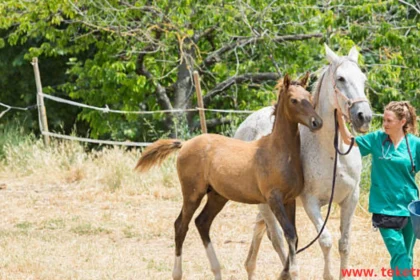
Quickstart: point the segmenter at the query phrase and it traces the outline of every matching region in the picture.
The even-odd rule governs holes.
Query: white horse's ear
[[[348,55],[349,59],[355,62],[356,63],[358,63],[358,59],[359,53],[356,47],[357,46],[353,46],[350,51]]]
[[[339,58],[328,46],[329,45],[324,44],[325,49],[326,53],[326,57],[328,61],[332,64],[335,62],[336,62],[340,59]]]

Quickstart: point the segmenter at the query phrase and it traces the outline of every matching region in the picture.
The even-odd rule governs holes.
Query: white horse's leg
[[[322,250],[324,257],[324,271],[323,278],[327,280],[331,280],[333,279],[331,271],[331,254],[332,240],[331,235],[326,227],[325,227],[321,235],[318,240]],[[321,214],[320,203],[316,198],[312,197],[304,196],[306,197],[302,197],[303,206],[308,216],[312,222],[315,226],[317,233],[321,230],[324,221]]]
[[[267,233],[271,241],[273,246],[279,257],[283,265],[285,265],[287,255],[283,240],[283,232],[275,216],[267,204],[259,204],[258,206],[261,214],[265,222],[267,229]]]
[[[247,258],[245,262],[245,267],[248,275],[248,279],[250,280],[254,279],[255,275],[256,261],[260,245],[265,232],[266,232],[266,227],[262,215],[259,213],[257,216],[254,228],[253,237],[253,239],[250,247],[249,250]]]
[[[339,241],[340,263],[340,279],[343,279],[342,270],[348,268],[348,260],[350,249],[350,241],[349,243],[351,227],[352,220],[354,213],[359,197],[359,187],[357,186],[354,190],[352,194],[348,195],[346,199],[340,204],[340,225],[341,237]]]
[[[283,232],[278,223],[276,218],[270,208],[267,204],[259,204],[258,206],[260,211],[256,219],[256,223],[254,229],[253,238],[245,265],[248,275],[248,279],[254,279],[254,275],[256,266],[256,262],[257,256],[262,239],[264,234],[267,229],[267,234],[284,267],[286,260],[286,251],[284,245],[283,238]]]

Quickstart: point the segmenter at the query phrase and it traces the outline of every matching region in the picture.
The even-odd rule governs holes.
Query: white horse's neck
[[[323,126],[321,130],[315,133],[313,133],[313,137],[318,140],[319,144],[324,150],[328,151],[333,154],[334,152],[333,144],[335,129],[335,123],[334,112],[336,105],[333,103],[335,99],[334,95],[335,93],[333,86],[333,83],[330,66],[328,66],[323,72],[320,79],[321,84],[319,85],[318,92],[316,92],[318,101],[317,102],[316,112],[323,120]]]
[[[331,78],[329,66],[325,73],[320,87],[319,94],[318,98],[324,102],[318,102],[317,112],[323,120],[323,129],[320,131],[324,133],[329,133],[334,130],[334,115],[335,105],[331,103],[331,100],[334,100],[334,94],[335,94],[333,86],[333,82]]]

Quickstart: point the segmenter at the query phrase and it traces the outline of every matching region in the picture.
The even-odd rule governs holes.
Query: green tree
[[[416,96],[419,92],[418,28],[419,6],[413,1],[374,1],[370,0],[344,1],[269,1],[263,0],[207,1],[185,0],[175,3],[168,0],[151,1],[35,0],[26,2],[6,0],[0,6],[0,28],[7,33],[0,45],[24,46],[24,58],[28,61],[34,56],[40,57],[41,65],[51,58],[63,59],[66,76],[61,86],[46,88],[50,93],[80,100],[91,105],[123,110],[165,110],[194,108],[196,103],[192,71],[200,72],[206,108],[257,109],[271,103],[275,97],[273,90],[276,78],[286,72],[296,76],[321,68],[325,63],[322,44],[326,42],[334,49],[345,54],[355,43],[359,46],[363,57],[360,62],[369,76],[368,93],[376,111],[382,111],[382,105],[392,99],[408,99],[419,106]],[[174,134],[180,123],[187,123],[190,130],[198,127],[197,113],[179,114],[130,115],[108,114],[82,109],[77,118],[89,124],[92,136],[119,139],[154,140],[166,133]],[[220,132],[220,126],[233,120],[228,116],[207,111],[208,125],[212,131]],[[49,78],[42,75],[43,82]]]
[[[360,46],[363,57],[362,63],[368,75],[368,83],[367,87],[372,105],[377,112],[382,112],[385,104],[392,100],[410,100],[416,107],[420,107],[420,101],[418,97],[420,93],[420,60],[419,55],[420,31],[420,4],[416,1],[347,1],[339,6],[336,2],[330,7],[334,12],[334,21],[332,25],[335,30],[331,39],[337,45],[348,46],[355,42]]]
[[[247,3],[232,1],[182,1],[175,6],[169,1],[47,1],[26,2],[7,1],[3,3],[0,26],[8,31],[7,42],[11,45],[23,44],[30,38],[42,39],[41,43],[28,49],[25,58],[29,60],[33,56],[56,57],[68,57],[67,81],[63,86],[49,90],[53,92],[62,90],[70,96],[96,106],[108,106],[124,110],[184,109],[195,106],[192,70],[199,71],[202,78],[206,107],[248,109],[260,107],[268,103],[274,96],[265,94],[268,90],[272,93],[273,82],[266,86],[264,82],[276,80],[279,76],[269,58],[270,53],[279,61],[288,61],[279,63],[280,71],[295,73],[301,70],[300,63],[307,59],[297,60],[299,48],[314,58],[314,46],[319,45],[316,39],[304,45],[301,41],[321,36],[312,32],[317,25],[301,24],[297,6],[277,5],[260,10],[261,6],[269,4],[262,1]],[[105,115],[94,111],[83,110],[78,117],[89,122],[95,137],[112,133],[115,138],[138,138],[144,135],[144,128],[151,121],[161,130],[171,129],[177,117],[172,115],[155,115],[153,120],[143,122],[136,116]],[[210,127],[230,120],[208,112]],[[188,116],[189,127],[193,128],[198,125],[191,112]],[[320,11],[311,10],[306,13],[315,17]],[[90,54],[81,61],[80,54]]]

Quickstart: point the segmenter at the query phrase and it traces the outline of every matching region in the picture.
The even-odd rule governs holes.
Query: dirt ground
[[[45,174],[34,174],[28,177],[10,178],[11,174],[0,173],[0,279],[170,279],[174,256],[173,224],[180,210],[181,204],[180,189],[173,171],[161,171],[150,178],[135,173],[132,185],[114,190],[107,188],[102,175],[89,171],[94,178],[88,180],[81,170],[73,170],[68,175],[59,178]],[[222,267],[222,279],[246,279],[246,272],[243,265],[249,248],[257,209],[256,205],[247,205],[230,202],[213,223],[211,233],[212,241]],[[354,217],[351,238],[352,244],[349,263],[353,269],[374,269],[378,276],[373,278],[363,277],[354,277],[346,279],[388,279],[380,276],[380,268],[388,268],[389,257],[378,232],[372,231],[368,214],[360,204]],[[183,263],[184,279],[213,279],[198,232],[192,222],[184,246]],[[282,266],[267,237],[265,237],[259,253],[257,265],[257,279],[278,279]],[[298,256],[301,280],[322,279],[323,267],[323,255],[317,243]],[[339,237],[339,207],[335,206],[328,224],[329,229],[333,237],[332,260],[333,274],[338,280],[339,266],[338,241]],[[297,215],[297,223],[300,247],[307,244],[317,234],[300,206]],[[416,249],[414,268],[420,268],[420,250]],[[158,177],[160,181],[150,185],[147,181]]]

